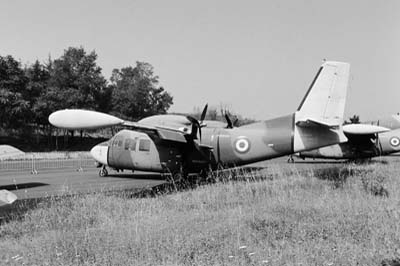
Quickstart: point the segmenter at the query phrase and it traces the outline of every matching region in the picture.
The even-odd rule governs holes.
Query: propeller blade
[[[233,127],[237,127],[238,125],[239,120],[236,116],[236,118],[233,123]]]
[[[233,125],[231,120],[228,114],[225,112],[225,117],[227,124],[226,128],[233,128]]]
[[[201,122],[205,120],[203,119],[205,119],[208,107],[208,104],[206,104],[202,112],[200,119]]]
[[[199,121],[195,118],[191,116],[187,116],[187,118],[192,124],[192,130],[191,134],[193,139],[197,139],[197,132],[199,132],[199,133],[200,143],[201,141],[202,134],[201,131],[201,125]]]
[[[114,116],[99,112],[86,110],[74,109],[68,109],[64,110],[61,110],[54,112],[50,115],[48,119],[51,124],[56,127],[70,130],[85,129],[94,129],[114,126],[123,124],[124,120],[118,118]]]

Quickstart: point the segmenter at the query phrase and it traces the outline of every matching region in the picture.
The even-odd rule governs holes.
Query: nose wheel
[[[100,177],[104,177],[108,176],[108,172],[105,166],[104,166],[100,169],[99,174]]]

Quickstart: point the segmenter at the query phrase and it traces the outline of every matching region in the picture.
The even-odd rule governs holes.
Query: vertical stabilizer
[[[350,64],[341,62],[327,61],[320,68],[310,87],[296,112],[297,122],[300,123],[308,121],[324,124],[330,126],[340,126],[343,122],[343,117],[348,85]]]
[[[293,145],[294,152],[313,149],[317,147],[321,147],[344,142],[348,140],[343,133],[342,128],[349,76],[350,64],[341,62],[328,61],[323,63],[295,114],[294,142]]]

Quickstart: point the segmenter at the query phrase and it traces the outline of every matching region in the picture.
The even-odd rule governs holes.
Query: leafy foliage
[[[44,65],[37,60],[31,65],[22,69],[21,64],[10,55],[4,57],[0,56],[0,128],[18,130],[22,133],[27,125],[49,128],[48,118],[49,114],[59,109],[76,108],[96,110],[107,113],[111,111],[126,118],[137,119],[150,115],[165,113],[172,104],[172,96],[163,87],[158,85],[158,77],[154,73],[153,67],[149,63],[137,62],[135,67],[130,66],[114,70],[110,82],[105,79],[101,72],[101,68],[97,63],[97,55],[95,51],[86,52],[83,47],[68,47],[60,58],[53,60],[50,57]]]
[[[111,81],[112,86],[113,86],[112,99],[113,112],[118,115],[130,119],[139,119],[150,115],[166,113],[173,102],[172,96],[161,87],[158,86],[158,76],[154,76],[153,68],[150,64],[143,62],[136,62],[136,67],[131,67],[131,66],[120,69],[114,69],[112,74]]]
[[[50,72],[49,87],[56,88],[59,92],[60,107],[65,108],[81,108],[96,109],[97,105],[96,101],[99,97],[106,84],[106,80],[101,73],[101,68],[96,64],[97,54],[93,51],[87,54],[83,48],[74,48],[72,47],[64,51],[64,55],[54,61]]]
[[[348,121],[344,121],[344,124],[359,124],[360,122],[360,116],[358,115],[354,115],[348,119],[350,120]]]
[[[25,89],[27,83],[27,79],[24,74],[19,62],[17,62],[12,56],[0,57],[0,125],[6,127],[14,127],[26,123],[26,115],[30,116],[29,109],[29,104]]]

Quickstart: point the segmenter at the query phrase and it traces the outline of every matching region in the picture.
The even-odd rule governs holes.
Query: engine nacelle
[[[391,131],[379,134],[379,141],[382,154],[384,155],[397,152],[400,151],[400,129],[395,129],[397,130],[391,130]]]

